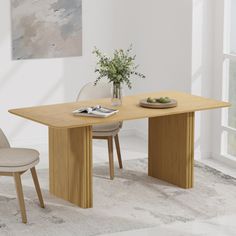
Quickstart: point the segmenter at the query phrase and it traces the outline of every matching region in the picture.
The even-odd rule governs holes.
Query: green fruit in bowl
[[[171,99],[169,97],[165,97],[155,98],[148,97],[147,100],[148,103],[167,103],[171,102]]]
[[[156,101],[156,99],[154,98],[148,97],[147,100],[148,103],[155,103]]]
[[[171,102],[171,101],[169,97],[161,97],[157,99],[156,98],[156,102],[163,103],[167,103]]]

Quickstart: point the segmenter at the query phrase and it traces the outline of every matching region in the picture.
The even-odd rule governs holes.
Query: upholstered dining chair
[[[21,175],[30,169],[34,183],[41,207],[44,208],[44,203],[40,187],[38,180],[36,171],[35,166],[39,161],[39,155],[38,151],[32,149],[18,148],[11,148],[9,143],[6,137],[0,128],[0,176],[10,176],[14,177],[17,195],[23,223],[27,223],[27,217],[26,212],[23,192],[21,180]]]
[[[116,123],[111,123],[103,125],[97,125],[93,126],[92,131],[93,139],[103,139],[108,141],[109,166],[110,174],[110,179],[114,179],[114,169],[113,148],[113,139],[114,137],[118,159],[119,167],[121,170],[123,167],[121,156],[118,133],[122,127],[122,122],[114,122]],[[77,97],[77,101],[95,99],[103,98],[107,98],[111,97],[111,84],[99,82],[95,87],[93,83],[89,83],[84,86],[80,91]]]

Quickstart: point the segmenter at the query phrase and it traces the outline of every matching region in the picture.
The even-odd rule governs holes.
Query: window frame
[[[231,0],[224,0],[224,17],[223,22],[224,20],[223,38],[224,42],[223,47],[223,63],[222,68],[223,66],[222,87],[223,88],[222,95],[223,99],[228,100],[229,100],[229,79],[230,81],[229,74],[229,67],[230,61],[236,61],[236,54],[231,53],[230,47],[231,33],[230,31],[231,27]],[[236,128],[232,127],[227,124],[228,122],[228,115],[229,109],[222,111],[222,118],[221,116],[222,124],[221,122],[222,133],[221,150],[221,154],[225,156],[235,158],[236,161],[236,156],[234,156],[230,155],[227,151],[228,145],[227,139],[225,134],[227,133],[231,133],[235,135],[236,135]]]
[[[230,0],[215,0],[214,25],[215,23],[214,32],[215,41],[214,44],[214,75],[215,79],[214,90],[214,95],[217,99],[228,101],[229,99],[229,61],[236,61],[236,54],[230,53]],[[228,122],[228,108],[226,108],[215,112],[215,119],[213,123],[213,135],[214,139],[213,144],[213,158],[232,164],[236,166],[236,157],[231,155],[227,153],[227,148],[228,142],[225,134],[230,133],[236,135],[236,128],[231,127],[227,124]]]

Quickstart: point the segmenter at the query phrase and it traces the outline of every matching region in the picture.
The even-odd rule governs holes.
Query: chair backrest
[[[0,148],[10,148],[10,145],[8,140],[2,130],[1,128],[0,131]]]
[[[112,87],[110,83],[99,82],[95,87],[94,84],[95,83],[89,83],[84,86],[80,91],[77,97],[77,101],[82,100],[98,99],[101,98],[107,98],[111,97],[111,89]]]

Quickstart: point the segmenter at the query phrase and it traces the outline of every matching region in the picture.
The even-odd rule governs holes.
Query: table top
[[[120,110],[116,115],[106,118],[82,117],[72,115],[72,111],[77,109],[80,107],[85,107],[93,105],[101,105],[105,107],[112,107],[110,98],[92,100],[69,103],[49,105],[25,108],[13,109],[9,110],[9,112],[24,118],[55,128],[69,128],[80,127],[99,124],[129,120],[162,116],[178,114],[212,109],[231,106],[228,102],[224,102],[180,92],[170,91],[163,92],[156,92],[133,95],[134,96],[127,96],[123,97],[123,104],[119,107],[114,107]],[[139,106],[139,100],[149,97],[164,97],[166,96],[178,100],[178,106],[174,108],[164,109],[153,109],[143,108]]]

